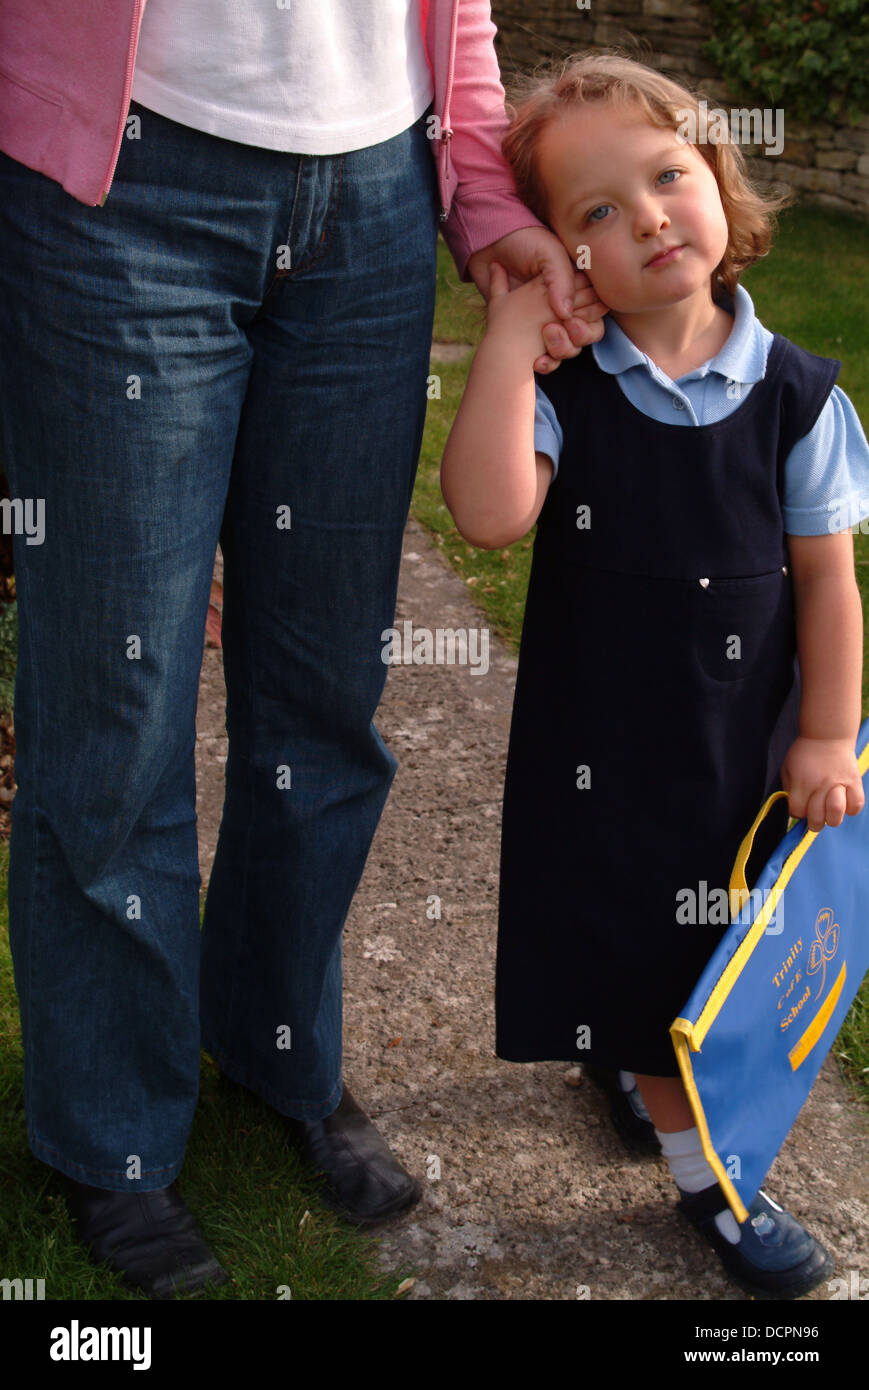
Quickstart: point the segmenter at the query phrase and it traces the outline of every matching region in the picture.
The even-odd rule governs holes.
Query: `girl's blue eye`
[[[665,170],[660,177],[662,179],[666,178],[667,175],[675,175],[677,179],[681,176],[680,171],[676,169]]]
[[[594,222],[603,220],[602,218],[598,218],[596,214],[600,212],[605,212],[610,205],[603,205],[593,210],[589,215],[588,220]]]

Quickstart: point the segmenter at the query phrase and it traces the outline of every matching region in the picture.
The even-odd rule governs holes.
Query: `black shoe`
[[[192,1293],[209,1283],[218,1286],[226,1283],[229,1277],[209,1250],[174,1185],[152,1192],[123,1192],[109,1191],[81,1184],[61,1174],[65,1185],[67,1203],[79,1238],[88,1246],[92,1258],[98,1263],[106,1261],[128,1286],[141,1290],[154,1299],[170,1299],[180,1293]]]
[[[378,1132],[345,1087],[342,1100],[335,1112],[322,1120],[311,1122],[287,1118],[288,1125],[304,1156],[318,1172],[326,1177],[325,1199],[332,1208],[354,1225],[367,1226],[386,1219],[414,1205],[421,1197],[421,1186],[397,1161]]]
[[[613,1125],[627,1147],[639,1153],[660,1155],[660,1144],[656,1136],[654,1124],[635,1109],[635,1102],[642,1104],[638,1088],[626,1093],[621,1086],[618,1072],[585,1063],[582,1067],[585,1073],[604,1093],[608,1099]]]
[[[755,1295],[769,1299],[793,1299],[806,1293],[832,1274],[835,1263],[827,1250],[761,1189],[748,1209],[748,1219],[739,1226],[741,1238],[737,1245],[728,1241],[715,1224],[715,1216],[729,1208],[718,1183],[696,1194],[682,1193],[678,1208],[716,1250],[727,1272],[742,1288]]]

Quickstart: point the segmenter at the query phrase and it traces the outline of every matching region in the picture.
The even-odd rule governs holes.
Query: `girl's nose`
[[[635,207],[634,221],[635,233],[639,239],[656,236],[662,230],[670,225],[670,220],[663,206],[653,197],[647,197]]]

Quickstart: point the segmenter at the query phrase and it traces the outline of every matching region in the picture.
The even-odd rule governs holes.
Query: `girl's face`
[[[639,107],[596,103],[571,108],[545,128],[538,145],[538,168],[549,197],[551,225],[573,259],[581,245],[589,247],[587,273],[600,299],[618,314],[634,314],[666,309],[686,301],[711,304],[711,275],[723,258],[729,234],[716,179],[700,153],[671,129],[651,125]]]

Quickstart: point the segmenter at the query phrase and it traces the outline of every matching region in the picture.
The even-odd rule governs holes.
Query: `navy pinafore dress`
[[[728,418],[697,428],[659,423],[634,407],[588,349],[540,381],[565,433],[560,465],[539,517],[524,620],[504,792],[496,985],[496,1052],[507,1061],[575,1060],[659,1076],[679,1075],[669,1031],[727,925],[708,903],[715,889],[727,890],[736,851],[765,797],[780,786],[780,765],[798,732],[799,682],[793,597],[781,506],[785,461],[793,445],[812,428],[834,384],[840,363],[813,355],[775,334],[764,377]],[[787,828],[787,801],[780,800],[764,823],[751,862],[756,875]]]

